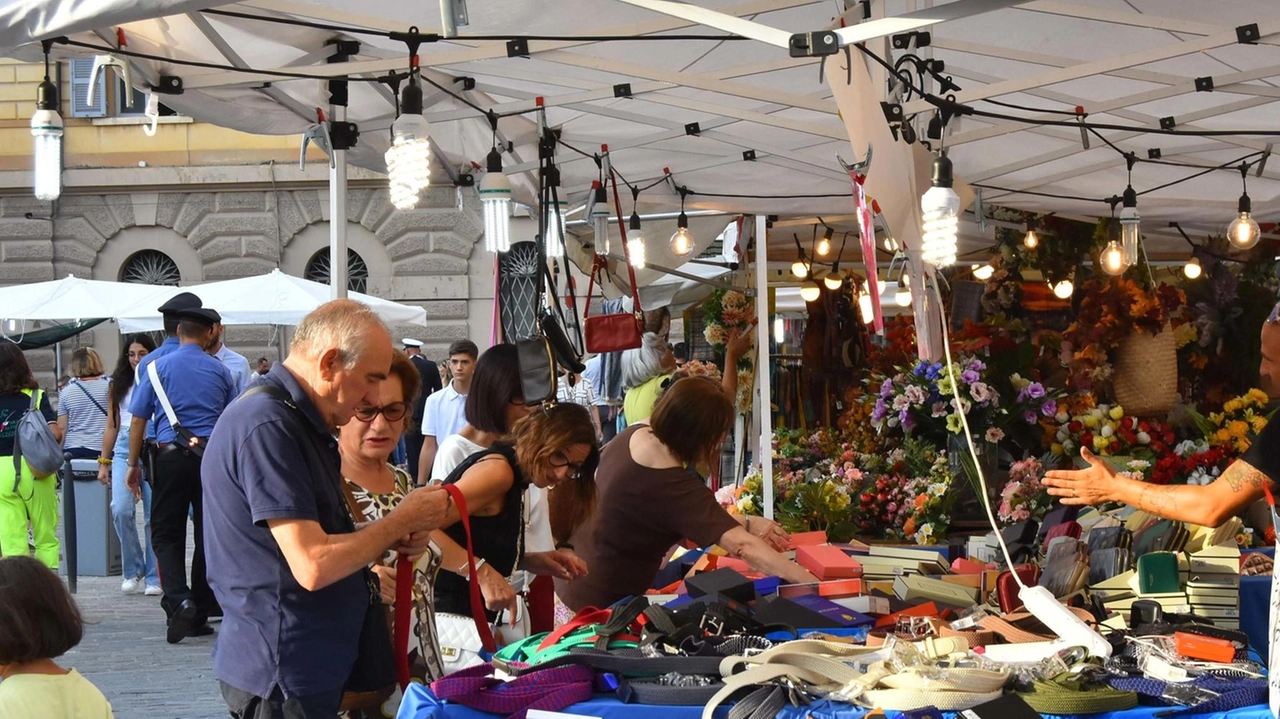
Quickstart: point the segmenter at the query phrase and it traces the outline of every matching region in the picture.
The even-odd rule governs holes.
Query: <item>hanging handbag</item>
[[[584,316],[584,330],[586,349],[593,353],[607,353],[639,348],[642,341],[643,329],[642,310],[634,270],[630,258],[616,178],[610,169],[610,177],[613,187],[614,202],[621,234],[623,251],[630,282],[630,290],[633,301],[633,312],[590,316],[590,309],[597,273],[601,275],[601,284],[608,264],[601,256],[596,255],[591,272]]]
[[[487,652],[490,656],[497,648],[492,629],[487,620],[478,578],[468,511],[464,494],[453,484],[445,484],[444,489],[449,492],[460,515],[467,541],[469,590],[472,617],[442,612],[436,612],[436,629],[445,671],[450,674],[486,662],[488,658],[481,652]]]
[[[557,369],[551,346],[546,337],[534,337],[516,341],[516,345],[523,399],[526,404],[536,404],[556,400],[558,376]]]

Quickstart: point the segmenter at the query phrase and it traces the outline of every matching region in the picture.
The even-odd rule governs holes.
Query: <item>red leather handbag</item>
[[[601,284],[608,263],[599,255],[595,256],[590,278],[583,325],[586,350],[595,354],[622,351],[641,347],[643,331],[642,311],[638,293],[634,269],[631,264],[616,179],[610,169],[615,206],[622,238],[623,253],[629,275],[631,295],[633,300],[633,312],[591,316],[590,311],[597,272],[601,273]]]

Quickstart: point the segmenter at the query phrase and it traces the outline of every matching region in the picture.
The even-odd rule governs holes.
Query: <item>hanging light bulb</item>
[[[920,200],[923,213],[923,241],[922,253],[924,261],[935,268],[942,268],[955,264],[957,252],[958,215],[960,207],[959,197],[953,189],[952,164],[944,153],[939,153],[933,164],[933,185]]]
[[[832,270],[823,279],[823,284],[829,289],[833,291],[839,291],[843,285],[844,279],[838,268],[838,264],[834,264]]]
[[[812,302],[818,300],[821,295],[821,289],[816,282],[811,279],[803,283],[800,290],[801,298],[806,302]]]
[[[1063,280],[1053,286],[1053,294],[1060,299],[1070,299],[1074,293],[1074,286],[1070,279]]]
[[[978,280],[984,282],[990,279],[994,274],[995,270],[993,266],[989,264],[982,265],[973,265],[973,277]]]
[[[629,229],[627,237],[627,252],[629,256],[631,266],[637,269],[644,269],[647,261],[645,244],[638,213],[633,211],[629,223]]]
[[[1228,225],[1227,236],[1233,247],[1244,250],[1250,249],[1258,244],[1260,237],[1260,229],[1258,224],[1251,216],[1251,201],[1247,192],[1240,197],[1238,207],[1238,216]]]
[[[593,197],[590,215],[594,231],[596,253],[606,256],[610,254],[610,229],[609,225],[610,213],[608,205],[607,192],[602,183],[593,181],[592,186]]]
[[[688,219],[683,209],[677,220],[677,229],[670,239],[670,248],[673,254],[682,258],[686,257],[694,250],[694,239],[688,229]]]
[[[510,181],[503,172],[500,153],[495,147],[487,156],[487,171],[480,183],[478,191],[484,205],[486,249],[490,252],[507,252],[510,248],[510,238],[509,231],[512,188]]]
[[[794,276],[800,279],[807,277],[809,269],[808,265],[804,260],[803,255],[801,258],[796,260],[791,266],[791,270]]]
[[[564,241],[566,236],[565,217],[566,203],[562,200],[548,205],[548,212],[545,245],[547,257],[561,258],[565,257],[565,246]]]
[[[780,316],[775,316],[773,323],[773,331],[774,339],[777,344],[783,344],[785,340],[785,324],[784,319]]]
[[[826,257],[830,254],[832,247],[831,241],[833,234],[833,230],[827,226],[824,236],[817,242],[815,250],[815,254],[820,257]]]
[[[858,302],[861,318],[864,324],[869,324],[873,318],[873,308],[871,296],[865,291],[858,296]]]
[[[900,307],[907,307],[911,305],[913,298],[909,287],[905,285],[899,285],[894,298],[896,304]]]
[[[1138,247],[1140,231],[1140,216],[1137,209],[1137,198],[1136,193],[1131,186],[1128,186],[1122,196],[1122,208],[1119,218],[1121,229],[1121,241],[1125,268],[1136,264],[1138,260]]]
[[[906,287],[910,287],[911,282],[909,273],[905,268],[901,275],[899,280],[899,284]]]
[[[1184,276],[1188,279],[1193,280],[1197,279],[1202,275],[1203,269],[1199,259],[1196,257],[1192,257],[1186,264],[1183,269]]]
[[[1129,268],[1123,249],[1120,244],[1113,240],[1106,247],[1101,254],[1100,259],[1103,271],[1107,274],[1113,276],[1118,276],[1123,274]]]
[[[1024,247],[1028,249],[1036,249],[1039,244],[1039,240],[1038,236],[1034,230],[1029,228],[1023,240]]]
[[[384,156],[388,171],[390,201],[396,209],[407,210],[416,206],[422,191],[430,184],[430,147],[429,126],[423,115],[423,96],[416,69],[417,59],[415,55],[410,80],[401,93],[400,114],[391,127],[392,141]]]
[[[45,44],[45,79],[37,86],[37,111],[32,115],[30,127],[34,140],[34,193],[37,200],[54,201],[61,195],[63,121],[59,113],[60,104],[57,86],[49,79],[49,45]]]

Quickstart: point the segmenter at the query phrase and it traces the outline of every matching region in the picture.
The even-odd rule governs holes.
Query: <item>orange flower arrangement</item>
[[[1111,374],[1110,354],[1123,340],[1138,331],[1157,336],[1169,323],[1180,324],[1178,312],[1187,303],[1183,291],[1165,283],[1149,291],[1134,281],[1124,278],[1112,278],[1107,280],[1090,280],[1083,285],[1079,294],[1083,298],[1076,319],[1062,335],[1072,350],[1069,359],[1072,385],[1080,389],[1089,389],[1097,382],[1105,381]]]

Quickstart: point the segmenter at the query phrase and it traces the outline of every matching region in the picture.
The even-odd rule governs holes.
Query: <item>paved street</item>
[[[112,705],[116,719],[224,719],[229,716],[213,675],[211,653],[215,636],[187,639],[176,645],[166,644],[164,615],[158,597],[121,594],[121,577],[82,577],[75,596],[87,623],[82,643],[58,661],[64,666],[75,668],[104,692]],[[188,556],[193,545],[188,535]]]

